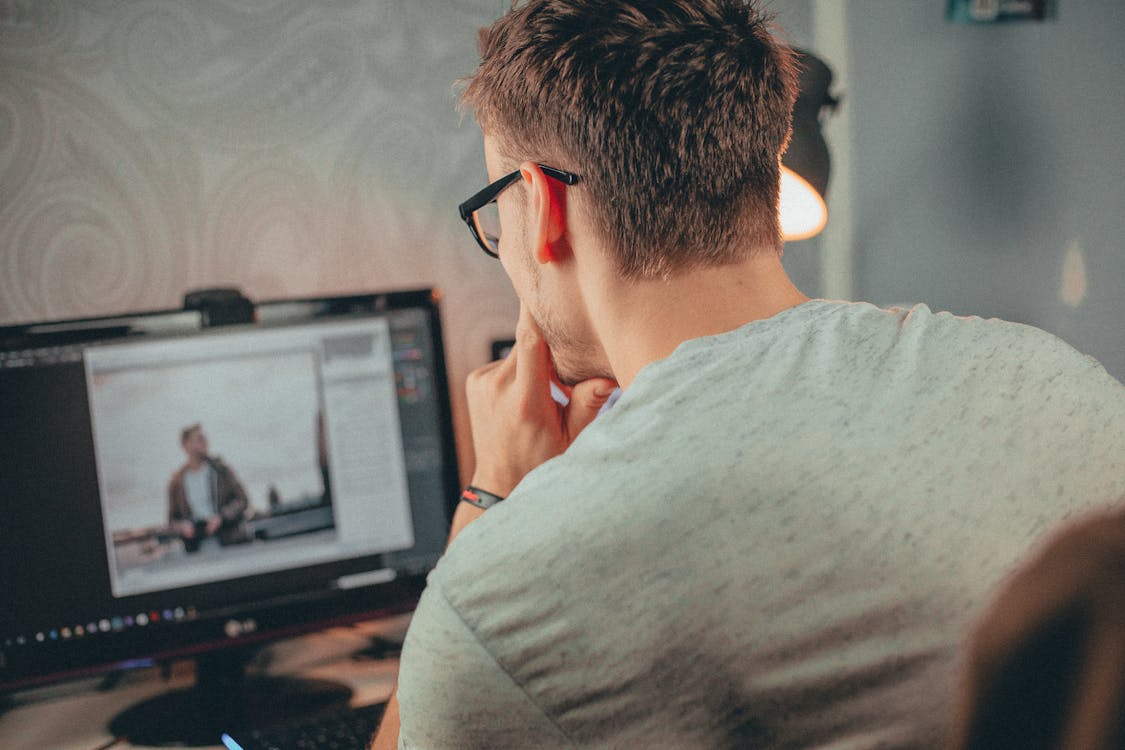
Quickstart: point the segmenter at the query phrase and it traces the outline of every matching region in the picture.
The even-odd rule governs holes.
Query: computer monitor
[[[264,302],[253,306],[253,322],[207,326],[207,310],[171,311],[0,328],[0,693],[83,674],[189,656],[197,659],[197,688],[126,712],[115,720],[112,731],[148,745],[171,740],[213,745],[220,730],[260,720],[259,712],[290,713],[348,696],[333,685],[246,678],[242,668],[253,648],[279,638],[412,609],[443,549],[458,483],[438,307],[432,290]]]

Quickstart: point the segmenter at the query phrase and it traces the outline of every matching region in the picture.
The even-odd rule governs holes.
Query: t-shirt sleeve
[[[411,621],[401,658],[398,691],[401,722],[399,748],[478,748],[569,747],[573,744],[513,680],[479,641],[445,597],[432,577]]]

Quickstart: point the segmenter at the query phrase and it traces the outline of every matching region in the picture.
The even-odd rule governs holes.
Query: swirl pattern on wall
[[[6,156],[0,190],[6,197],[0,211],[0,247],[5,248],[0,283],[6,316],[23,318],[85,315],[113,309],[132,309],[156,306],[177,273],[171,233],[160,177],[143,141],[128,136],[122,124],[79,89],[59,79],[9,73],[0,92],[21,92],[0,105],[12,122],[10,142],[2,148]]]
[[[0,60],[5,64],[34,61],[47,55],[55,56],[72,46],[77,32],[76,26],[77,14],[71,4],[55,0],[15,0],[0,4]]]
[[[330,127],[358,99],[362,70],[358,36],[346,25],[330,20],[317,20],[293,30],[283,25],[252,26],[220,35],[209,33],[199,7],[187,2],[157,5],[130,18],[113,37],[114,70],[132,100],[159,121],[169,124],[189,123],[193,134],[219,148],[254,149],[299,141]]]
[[[0,78],[0,217],[24,186],[30,185],[36,165],[41,163],[45,140],[46,119],[41,99],[29,84],[13,73]]]
[[[239,282],[252,297],[276,297],[284,295],[292,278],[316,280],[318,275],[318,249],[324,241],[324,208],[313,170],[293,154],[260,152],[239,162],[228,175],[224,176],[207,212],[210,220],[205,243],[211,250],[212,265],[208,272],[217,283]]]

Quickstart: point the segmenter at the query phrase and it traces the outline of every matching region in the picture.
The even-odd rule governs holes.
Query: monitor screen
[[[413,607],[444,545],[458,482],[437,304],[431,290],[259,303],[251,323],[210,326],[197,310],[10,327],[0,331],[0,508],[0,689],[6,690],[127,664],[228,650]]]

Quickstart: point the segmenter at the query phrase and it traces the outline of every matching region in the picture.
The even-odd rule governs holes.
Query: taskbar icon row
[[[174,623],[197,619],[199,615],[196,607],[175,607],[160,610],[156,609],[130,614],[112,616],[73,625],[68,625],[22,634],[5,637],[3,644],[7,648],[30,645],[38,643],[61,642],[109,633],[119,633],[136,628],[163,623]]]

